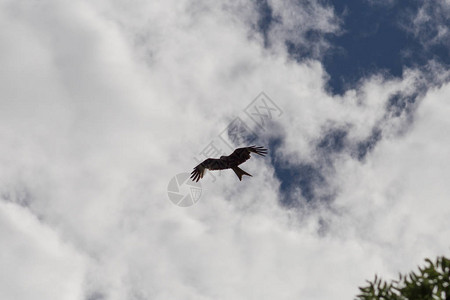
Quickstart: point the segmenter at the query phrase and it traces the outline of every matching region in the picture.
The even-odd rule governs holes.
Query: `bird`
[[[215,170],[232,169],[238,177],[241,182],[242,180],[243,175],[253,176],[237,166],[250,159],[250,153],[255,153],[261,156],[265,156],[268,150],[263,147],[259,146],[250,146],[248,147],[238,148],[234,150],[234,152],[228,156],[222,156],[218,159],[213,158],[209,158],[205,160],[195,167],[191,174],[190,178],[197,183],[204,175],[206,169],[211,170]]]

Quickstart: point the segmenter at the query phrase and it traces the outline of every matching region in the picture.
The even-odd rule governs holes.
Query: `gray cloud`
[[[402,20],[402,27],[419,39],[426,48],[437,46],[442,46],[448,50],[450,46],[449,38],[450,34],[449,28],[450,22],[448,16],[450,12],[450,3],[445,0],[431,2],[423,1],[418,9],[417,13],[412,13],[406,16],[405,15],[405,20]]]

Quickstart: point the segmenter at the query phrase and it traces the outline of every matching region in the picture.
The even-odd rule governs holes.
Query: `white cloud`
[[[448,49],[450,46],[450,32],[448,29],[448,16],[450,12],[450,2],[445,0],[433,1],[435,2],[423,1],[417,12],[417,13],[409,15],[406,20],[402,24],[404,29],[412,33],[415,37],[419,39],[426,48],[437,45],[442,45]]]
[[[56,297],[63,299],[80,299],[83,292],[82,287],[84,279],[85,263],[81,256],[70,246],[62,242],[52,229],[40,223],[37,218],[24,208],[8,203],[0,202],[0,229],[2,245],[2,254],[0,258],[0,263],[2,278],[0,282],[0,298],[5,299],[52,299]]]
[[[357,287],[376,272],[389,275],[412,268],[425,256],[440,254],[449,249],[443,239],[448,206],[443,199],[450,194],[444,183],[448,161],[443,152],[449,142],[443,130],[447,124],[445,117],[448,84],[424,94],[418,106],[415,124],[400,137],[396,133],[407,124],[400,118],[385,118],[387,100],[396,93],[410,94],[416,90],[410,88],[423,79],[419,71],[407,71],[401,79],[386,79],[381,75],[363,81],[359,87],[343,96],[332,97],[325,92],[324,85],[327,76],[319,62],[311,61],[299,64],[287,57],[285,48],[264,49],[261,40],[255,37],[251,26],[257,18],[252,7],[242,2],[231,5],[211,4],[202,1],[134,2],[103,1],[95,4],[49,1],[36,2],[3,1],[1,10],[0,53],[0,137],[3,143],[0,153],[1,220],[7,233],[3,247],[9,256],[2,263],[8,266],[11,282],[2,292],[25,300],[34,293],[41,295],[40,299],[52,299],[51,288],[60,287],[68,299],[280,299],[308,298],[313,299],[348,298],[357,293]],[[241,183],[227,171],[219,175],[215,183],[205,178],[201,201],[190,209],[177,208],[167,198],[166,189],[171,176],[188,171],[196,164],[192,158],[225,128],[231,118],[243,115],[242,111],[260,91],[265,91],[285,112],[276,122],[285,134],[285,143],[278,154],[292,162],[317,160],[314,144],[329,126],[347,126],[350,141],[357,141],[368,136],[375,125],[382,128],[384,138],[363,163],[343,154],[334,159],[334,171],[327,173],[327,180],[339,193],[335,201],[325,207],[302,211],[280,207],[277,182],[268,159],[251,159],[243,168],[255,176]],[[270,2],[276,14],[282,16],[284,23],[277,24],[274,31],[292,34],[304,23],[321,32],[338,32],[332,11],[315,3],[309,9],[325,18],[306,18],[302,7]],[[23,292],[24,277],[36,280]],[[42,274],[50,274],[52,281],[41,281]]]
[[[269,41],[272,47],[279,48],[285,48],[287,42],[292,44],[299,49],[296,50],[316,58],[323,56],[325,51],[331,47],[324,37],[325,34],[338,34],[340,31],[340,20],[334,13],[333,6],[325,6],[319,1],[268,1],[272,10],[272,14],[274,19],[269,31]]]
[[[345,208],[347,218],[343,222],[364,240],[370,240],[374,247],[379,247],[390,270],[394,274],[396,269],[401,268],[405,271],[410,268],[423,257],[448,253],[449,243],[439,237],[449,234],[445,219],[450,213],[446,200],[449,190],[446,181],[450,161],[445,153],[449,140],[444,128],[448,127],[448,120],[444,117],[449,108],[444,97],[450,87],[447,85],[441,88],[431,90],[423,100],[417,112],[413,128],[404,136],[385,139],[381,142],[365,165],[351,160],[343,161],[338,168],[342,175],[338,176],[342,194],[336,200],[336,205]],[[398,258],[402,256],[413,258],[410,263]],[[391,256],[393,252],[385,251],[382,247],[390,248],[397,255]],[[403,264],[410,265],[405,268]]]

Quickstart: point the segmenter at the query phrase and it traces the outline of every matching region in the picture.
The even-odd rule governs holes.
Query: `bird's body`
[[[206,169],[211,170],[215,170],[232,169],[236,174],[241,181],[243,175],[253,176],[238,167],[241,164],[250,158],[250,153],[255,153],[264,157],[267,153],[267,149],[261,147],[251,146],[249,147],[239,148],[234,151],[231,155],[227,156],[221,156],[219,159],[209,158],[204,161],[195,167],[191,174],[191,179],[198,182],[204,175]]]

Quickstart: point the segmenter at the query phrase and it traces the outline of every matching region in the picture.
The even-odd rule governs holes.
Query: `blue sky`
[[[450,19],[444,13],[440,14],[438,6],[429,5],[425,7],[422,1],[323,1],[325,5],[331,7],[339,21],[340,29],[333,33],[323,33],[314,29],[299,34],[305,34],[307,42],[313,43],[323,38],[330,46],[318,56],[302,43],[298,44],[287,38],[285,42],[289,55],[299,62],[311,59],[319,59],[329,77],[325,85],[328,93],[342,95],[348,90],[354,89],[366,78],[379,73],[388,78],[401,78],[405,70],[409,68],[423,69],[433,60],[447,69],[450,65],[450,51],[448,41],[437,37],[440,26],[450,27]],[[295,201],[288,195],[300,187],[302,195],[309,201],[317,200],[314,194],[314,186],[326,185],[326,180],[322,175],[323,165],[333,161],[331,157],[335,152],[348,151],[359,159],[363,159],[376,145],[381,138],[383,132],[374,126],[372,135],[354,145],[348,145],[346,129],[333,128],[316,141],[317,150],[326,158],[316,164],[304,163],[293,166],[278,163],[274,164],[275,173],[281,181],[280,191],[287,196],[281,201],[286,205],[295,205]],[[267,33],[274,24],[280,22],[279,17],[274,13],[268,1],[257,1],[259,9],[258,28],[264,38],[266,47],[271,48],[270,40]],[[396,110],[397,117],[405,108],[405,102],[412,103],[426,91],[419,88],[416,94],[406,97],[399,94],[393,96],[386,107],[387,111]],[[419,10],[429,13],[431,19],[427,19],[415,33],[411,31],[412,16],[418,15]],[[271,148],[275,149],[283,142],[278,138],[271,142]],[[312,2],[300,0],[306,11]],[[327,201],[333,198],[328,195],[323,198]],[[423,89],[429,88],[423,85]],[[436,39],[433,43],[429,42]]]
[[[342,34],[328,38],[333,47],[329,54],[325,54],[324,63],[325,68],[331,77],[328,84],[332,93],[344,93],[346,88],[354,86],[360,79],[377,72],[384,71],[391,76],[400,77],[404,69],[410,67],[422,67],[433,59],[447,66],[450,64],[449,50],[445,40],[437,41],[437,43],[429,46],[423,44],[423,40],[432,39],[437,33],[437,25],[428,20],[422,35],[416,36],[406,30],[411,14],[415,15],[422,6],[420,1],[409,1],[405,2],[393,1],[386,4],[374,3],[367,1],[336,1],[331,3],[343,21]],[[449,21],[447,17],[442,26],[450,26]]]
[[[54,299],[56,293],[63,300],[124,299],[136,300],[149,299],[353,299],[361,285],[376,274],[388,279],[417,268],[425,257],[448,256],[450,177],[450,117],[449,23],[450,5],[448,0],[424,1],[372,0],[350,1],[295,0],[225,1],[192,0],[136,1],[0,0],[0,229],[1,252],[0,268],[7,276],[0,281],[0,299]],[[211,172],[194,187],[201,196],[193,206],[181,207],[173,204],[168,193],[173,178],[184,178],[201,159],[222,154],[204,151],[213,143],[225,153],[231,153],[230,143],[241,147],[248,142],[269,148],[269,156],[250,159],[241,167],[254,176],[239,181],[231,171]],[[264,122],[250,113],[261,94],[274,109]],[[236,119],[253,134],[233,140],[229,125]],[[182,183],[179,194],[191,191],[191,186]]]

